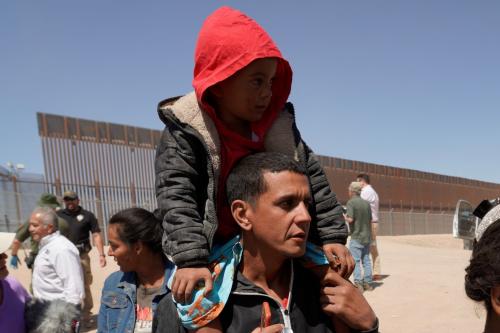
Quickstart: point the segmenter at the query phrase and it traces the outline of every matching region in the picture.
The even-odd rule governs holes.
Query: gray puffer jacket
[[[207,264],[210,251],[217,227],[216,200],[218,189],[218,179],[221,165],[220,156],[220,139],[214,122],[199,106],[194,92],[182,97],[171,98],[161,102],[158,107],[159,116],[166,126],[164,130],[156,153],[155,168],[156,179],[155,183],[159,212],[163,220],[164,233],[163,238],[163,247],[166,254],[179,267],[193,267]],[[295,117],[292,103],[287,103],[284,109],[277,118],[266,135],[265,142],[265,150],[287,154],[304,165],[307,171],[313,196],[313,203],[310,210],[313,221],[309,239],[318,244],[338,243],[345,244],[347,237],[347,227],[343,218],[341,205],[337,201],[335,194],[331,191],[326,177],[317,159],[310,149],[302,140],[295,124]]]

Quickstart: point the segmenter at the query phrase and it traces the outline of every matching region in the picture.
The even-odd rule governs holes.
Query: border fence
[[[73,190],[79,194],[82,206],[95,214],[105,234],[108,220],[113,214],[122,209],[135,206],[153,210],[157,207],[154,191],[154,169],[155,153],[162,134],[159,130],[150,129],[43,113],[37,113],[37,119],[44,163],[45,176],[26,178],[24,173],[18,174],[0,167],[0,231],[6,230],[13,231],[18,225],[26,220],[42,192],[54,193],[60,200],[65,190]],[[380,199],[380,235],[451,233],[454,207],[459,199],[465,199],[474,205],[486,198],[499,197],[500,184],[364,162],[317,155],[319,161],[339,201],[344,204],[348,199],[347,186],[360,173],[368,173]]]
[[[17,192],[13,191],[12,185],[0,187],[0,231],[14,232],[20,224],[24,223],[29,217],[30,212],[36,207],[36,201],[43,192],[49,192],[58,195],[58,199],[62,203],[58,188],[70,188],[77,192],[80,198],[80,206],[94,213],[98,219],[107,243],[107,222],[113,214],[123,209],[131,207],[141,207],[153,211],[156,207],[156,201],[153,188],[137,188],[132,185],[127,187],[109,186],[100,186],[97,182],[94,186],[71,184],[58,184],[35,181],[17,181]],[[426,211],[390,209],[380,211],[380,224],[379,235],[439,234],[451,234],[453,214],[448,211]],[[27,188],[26,192],[22,191]]]

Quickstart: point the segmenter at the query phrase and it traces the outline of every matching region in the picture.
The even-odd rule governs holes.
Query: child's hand
[[[187,304],[191,302],[193,291],[197,285],[200,280],[203,280],[205,289],[204,294],[205,296],[212,291],[212,277],[210,272],[208,268],[204,267],[191,268],[187,267],[177,269],[173,280],[172,287],[172,292],[176,301],[180,303]]]
[[[353,258],[350,252],[344,245],[336,243],[330,244],[324,244],[322,248],[326,257],[330,263],[330,266],[341,276],[346,279],[351,275],[354,269],[355,263]]]

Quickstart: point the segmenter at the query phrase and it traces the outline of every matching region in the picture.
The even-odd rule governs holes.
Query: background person
[[[11,246],[11,253],[10,266],[16,270],[20,261],[18,255],[18,250],[22,247],[22,243],[31,237],[29,230],[29,218],[25,223],[20,226],[16,232],[15,237]],[[55,211],[57,211],[61,208],[56,196],[49,193],[42,194],[37,202],[37,207],[47,207],[51,208]],[[25,259],[28,268],[32,269],[34,261],[38,252],[38,243],[31,239],[30,240],[30,251],[28,255]],[[59,230],[64,236],[68,237],[68,228],[66,222],[60,219],[58,222]]]
[[[373,290],[373,285],[371,263],[370,259],[371,229],[371,211],[369,203],[360,197],[362,186],[361,182],[351,182],[348,189],[350,199],[346,205],[345,219],[350,225],[351,235],[351,239],[349,244],[349,248],[356,264],[354,271],[354,284],[362,291],[366,290],[370,291]],[[360,265],[364,266],[362,271]]]
[[[466,269],[465,282],[465,290],[468,297],[475,301],[483,303],[486,309],[487,314],[484,333],[495,333],[500,332],[500,229],[500,204],[489,211],[482,219],[478,228],[477,240],[474,244],[469,265]]]
[[[80,256],[80,260],[84,277],[85,297],[82,312],[83,313],[82,320],[85,326],[90,327],[93,323],[91,311],[93,307],[93,299],[90,287],[92,283],[93,279],[90,261],[89,251],[91,250],[90,233],[92,234],[93,241],[99,253],[99,261],[100,267],[105,267],[106,261],[103,243],[98,222],[94,214],[82,208],[77,194],[73,191],[66,191],[63,195],[63,199],[65,208],[57,212],[58,216],[66,221],[68,225],[69,235],[68,237],[78,249]]]
[[[67,302],[79,306],[84,297],[83,276],[78,251],[73,243],[59,233],[57,224],[58,222],[57,216],[50,208],[44,207],[37,207],[31,215],[29,228],[32,238],[39,243],[39,252],[35,260],[34,265],[32,284],[33,286],[33,293],[36,298],[49,301],[57,299],[61,299]]]
[[[141,208],[131,208],[119,212],[111,217],[108,229],[109,249],[108,254],[114,258],[121,270],[110,275],[106,280],[102,291],[101,304],[98,317],[98,332],[123,332],[150,333],[152,329],[152,321],[158,302],[169,292],[166,285],[173,266],[163,254],[161,242],[163,233],[161,222],[150,212]]]
[[[24,333],[26,329],[24,317],[25,305],[31,298],[28,293],[16,279],[10,276],[7,267],[7,251],[9,246],[15,237],[15,233],[8,233],[0,232],[0,332],[11,333]]]
[[[371,210],[372,216],[372,223],[371,225],[372,231],[371,235],[372,239],[370,250],[373,266],[373,280],[381,280],[381,268],[380,257],[377,244],[377,237],[379,226],[379,198],[377,193],[371,185],[369,175],[365,174],[359,174],[356,180],[362,184],[361,198],[369,202]]]

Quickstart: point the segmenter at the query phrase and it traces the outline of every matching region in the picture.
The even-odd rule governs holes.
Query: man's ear
[[[493,311],[498,315],[496,316],[500,316],[500,285],[495,285],[497,286],[492,287],[490,294],[491,302]]]
[[[248,218],[248,213],[250,212],[251,208],[250,204],[248,202],[241,200],[234,200],[231,205],[231,210],[233,217],[242,230],[248,231],[251,230],[252,226],[251,222]]]

